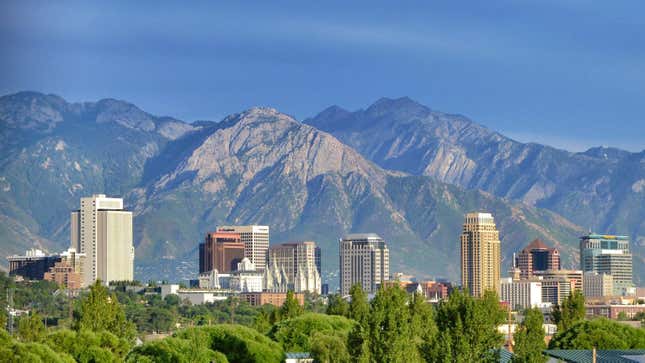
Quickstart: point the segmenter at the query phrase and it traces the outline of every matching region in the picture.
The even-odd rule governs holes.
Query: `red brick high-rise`
[[[560,257],[559,252],[556,248],[548,247],[544,242],[539,239],[535,239],[517,254],[515,262],[517,267],[521,271],[520,276],[521,279],[527,279],[533,276],[533,271],[560,270]]]
[[[220,273],[228,273],[236,270],[238,264],[244,257],[244,243],[242,242],[240,234],[236,233],[222,232],[213,232],[207,234],[204,242],[199,244],[199,273],[208,272],[215,269]]]

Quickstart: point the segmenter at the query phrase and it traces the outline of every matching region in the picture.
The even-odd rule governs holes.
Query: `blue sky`
[[[58,94],[74,102],[110,97],[127,100],[154,114],[175,116],[187,121],[202,119],[216,120],[255,105],[271,106],[302,120],[333,104],[352,110],[366,107],[380,97],[408,96],[438,110],[460,114],[521,141],[536,141],[575,151],[595,145],[611,145],[634,151],[645,149],[645,1],[611,1],[526,0],[519,1],[454,2],[450,1],[288,2],[171,3],[143,2],[3,2],[0,8],[0,93],[7,94],[25,89]]]

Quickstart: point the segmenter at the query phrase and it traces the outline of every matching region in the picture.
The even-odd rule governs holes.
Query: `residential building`
[[[85,264],[83,274],[83,285],[88,286],[98,279],[106,283],[113,281],[129,281],[134,279],[134,256],[133,233],[132,212],[124,209],[122,198],[109,198],[102,194],[94,194],[93,196],[81,198],[80,209],[71,213],[70,229],[71,245],[76,251],[85,255]]]
[[[46,272],[48,272],[50,268],[54,266],[56,262],[60,261],[60,256],[56,254],[47,254],[39,249],[30,249],[25,252],[25,255],[16,255],[8,256],[7,259],[9,262],[9,276],[20,276],[25,279],[30,280],[42,280]]]
[[[56,262],[44,275],[44,280],[53,281],[66,288],[74,290],[79,289],[84,287],[82,274],[84,267],[85,255],[83,254],[77,253],[75,249],[70,248],[60,255],[60,261]]]
[[[476,296],[482,296],[486,290],[490,290],[500,293],[501,245],[493,216],[489,213],[468,213],[465,218],[463,229],[461,236],[461,279],[462,287],[468,289],[471,295]]]
[[[231,272],[229,281],[230,289],[236,292],[261,292],[263,289],[263,275],[249,259],[245,257],[238,265],[236,271]]]
[[[269,246],[269,226],[253,225],[247,225],[245,226],[220,226],[217,228],[217,232],[225,232],[236,233],[240,235],[241,239],[245,246],[244,257],[248,258],[255,265],[258,270],[263,271],[265,268],[267,253]]]
[[[561,304],[563,300],[576,290],[582,291],[583,285],[583,273],[579,270],[568,270],[563,269],[559,270],[534,271],[533,274],[542,281],[542,300],[544,303]]]
[[[581,269],[585,272],[592,272],[603,273],[611,275],[613,279],[613,295],[628,295],[634,293],[634,286],[632,278],[632,269],[633,261],[629,246],[629,240],[628,236],[608,235],[590,234],[585,236],[580,237],[580,257]]]
[[[321,279],[317,264],[320,257],[320,248],[316,246],[315,242],[309,241],[304,242],[286,243],[269,247],[268,252],[268,265],[265,271],[265,291],[285,292],[291,290],[297,292],[303,292],[307,291],[318,294],[321,294]]]
[[[549,247],[539,239],[535,239],[519,252],[515,258],[515,265],[520,271],[520,275],[521,279],[530,279],[533,275],[533,271],[556,270],[560,270],[560,255],[557,249]]]
[[[389,251],[385,242],[379,235],[372,233],[364,233],[360,234],[350,234],[340,239],[340,287],[342,295],[348,295],[352,285],[359,283],[367,293],[375,293],[380,285],[389,278]]]
[[[212,270],[216,270],[220,273],[228,273],[235,270],[238,264],[245,256],[245,245],[242,241],[239,233],[225,232],[213,232],[207,234],[204,242],[199,244],[199,273],[206,273]]]
[[[613,278],[611,275],[603,273],[600,274],[596,272],[585,272],[583,276],[583,292],[585,297],[592,298],[612,296],[613,294]]]
[[[502,278],[500,282],[500,296],[501,300],[507,302],[512,310],[517,311],[523,310],[529,308],[533,308],[542,305],[542,282],[538,280],[514,280],[511,278]]]
[[[241,293],[240,296],[241,300],[248,302],[252,306],[262,306],[266,304],[270,304],[280,308],[286,300],[287,294],[286,292],[247,292],[245,293]],[[302,306],[304,306],[304,293],[294,293],[294,297],[298,302]]]

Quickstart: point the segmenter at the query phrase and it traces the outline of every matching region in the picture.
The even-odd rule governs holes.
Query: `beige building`
[[[379,235],[372,233],[367,233],[363,234],[351,234],[340,239],[340,286],[342,295],[347,295],[354,284],[360,283],[363,289],[368,293],[372,293],[376,292],[380,285],[389,278],[389,251],[384,240]]]
[[[80,253],[85,255],[85,261],[83,275],[83,285],[88,286],[98,279],[104,282],[133,280],[134,266],[134,257],[133,234],[132,212],[123,209],[123,200],[119,198],[109,198],[102,194],[96,194],[91,197],[81,198],[80,209],[71,213],[71,247]]]
[[[548,302],[554,304],[561,304],[563,300],[569,296],[573,291],[577,290],[582,291],[583,287],[583,274],[581,270],[548,270],[544,271],[535,271],[533,275],[542,280],[542,298],[543,302]]]
[[[304,242],[290,243],[286,243],[269,247],[268,255],[268,265],[265,271],[265,287],[266,291],[285,292],[291,290],[295,292],[303,292],[308,291],[312,293],[321,294],[321,281],[320,272],[317,267],[316,260],[316,256],[321,254],[315,242],[309,241]]]
[[[225,232],[236,233],[240,235],[241,240],[244,244],[244,257],[248,258],[253,263],[259,271],[263,271],[265,269],[267,253],[269,246],[269,226],[251,225],[245,226],[220,226],[217,228],[217,232]]]
[[[73,290],[85,287],[83,284],[83,274],[85,258],[85,254],[77,253],[74,248],[69,248],[68,250],[60,254],[60,261],[56,262],[54,266],[50,268],[48,272],[44,274],[44,280],[53,281],[60,285]]]
[[[593,272],[585,272],[583,276],[583,292],[585,297],[593,298],[600,297],[612,296],[614,291],[613,290],[613,277],[609,274]]]
[[[499,238],[499,233],[496,227],[492,214],[488,213],[467,213],[461,236],[461,279],[462,287],[467,288],[471,295],[476,296],[482,296],[485,291],[492,290],[500,293],[501,246]]]

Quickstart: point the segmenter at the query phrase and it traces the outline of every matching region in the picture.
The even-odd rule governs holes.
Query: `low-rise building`
[[[251,292],[240,294],[240,298],[248,303],[253,306],[261,306],[266,304],[270,304],[278,307],[283,305],[286,300],[287,294],[286,292]],[[300,305],[304,307],[304,293],[294,293],[294,296]]]
[[[8,256],[7,259],[9,262],[9,276],[20,276],[27,280],[42,280],[46,272],[48,272],[50,268],[54,267],[55,263],[60,261],[60,256],[57,254],[47,254],[39,249],[31,249],[26,251],[25,255],[16,255]]]
[[[85,254],[77,253],[74,248],[71,248],[60,255],[60,261],[56,262],[44,275],[43,279],[56,282],[59,285],[69,289],[76,290],[84,287],[82,272],[83,272],[85,258]]]
[[[585,305],[586,313],[587,317],[603,317],[611,319],[618,319],[619,314],[624,313],[626,319],[630,319],[640,312],[645,312],[645,304],[633,305],[602,304],[604,305]]]

